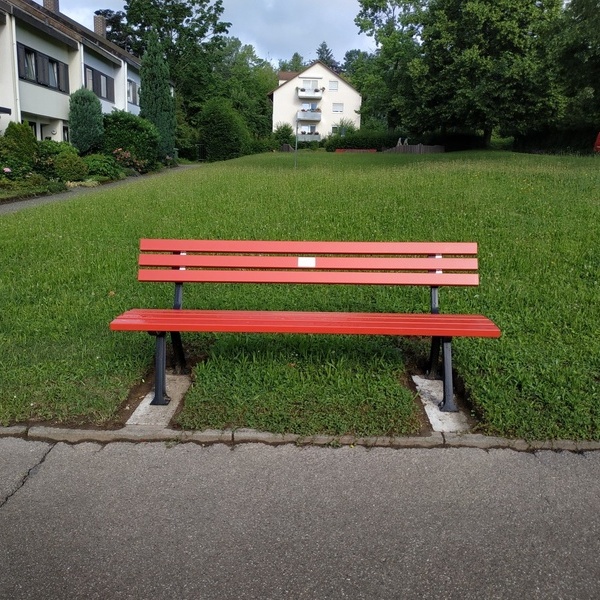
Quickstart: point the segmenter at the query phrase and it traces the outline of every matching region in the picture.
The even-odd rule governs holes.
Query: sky
[[[296,51],[307,61],[316,60],[316,50],[324,40],[338,62],[343,62],[346,51],[354,49],[374,51],[376,45],[372,39],[360,33],[353,21],[359,11],[359,0],[223,0],[224,12],[221,20],[231,23],[229,35],[240,39],[242,43],[252,45],[259,57],[270,61],[276,66],[280,59],[289,60]],[[60,0],[60,11],[93,31],[93,11],[100,9],[123,10],[124,0]]]

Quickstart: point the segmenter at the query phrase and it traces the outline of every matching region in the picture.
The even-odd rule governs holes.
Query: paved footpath
[[[598,599],[600,574],[600,452],[519,452],[507,449],[446,448],[418,449],[343,447],[338,449],[310,446],[250,444],[224,445],[145,443],[74,444],[38,442],[9,437],[0,439],[0,599],[196,599],[448,599]]]

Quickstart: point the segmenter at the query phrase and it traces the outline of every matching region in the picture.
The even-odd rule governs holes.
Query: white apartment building
[[[83,86],[91,90],[100,98],[103,111],[107,113],[115,109],[124,110],[139,114],[140,60],[106,39],[106,23],[103,17],[95,15],[93,32],[59,12],[59,0],[43,0],[43,6],[32,0],[0,0],[0,135],[11,121],[30,123],[37,139],[52,139],[58,141],[69,141],[68,122],[70,94]]]
[[[281,72],[279,76],[279,87],[272,92],[273,110],[273,131],[282,123],[290,124],[298,134],[298,141],[319,141],[336,132],[341,120],[350,121],[360,129],[360,118],[361,96],[356,89],[322,62],[317,61],[299,73]]]

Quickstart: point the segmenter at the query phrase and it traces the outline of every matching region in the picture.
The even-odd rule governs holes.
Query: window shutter
[[[59,90],[63,92],[69,93],[69,80],[68,65],[62,63],[58,63],[58,79],[59,77],[58,84]]]
[[[100,72],[96,71],[97,70],[92,70],[93,84],[93,90],[95,94],[99,97],[101,97],[101,87]]]
[[[18,43],[17,47],[18,69],[19,77],[24,78],[26,77],[25,56],[25,50],[22,44]]]
[[[36,53],[36,74],[38,83],[44,85],[49,85],[49,61],[48,57],[40,53]]]
[[[115,98],[114,93],[114,79],[111,77],[106,76],[107,82],[107,98],[110,102],[114,102]]]

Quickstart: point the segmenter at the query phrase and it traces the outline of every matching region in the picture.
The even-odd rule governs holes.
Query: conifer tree
[[[158,36],[152,31],[149,35],[147,49],[142,59],[140,74],[141,79],[140,102],[140,116],[147,119],[155,125],[160,134],[159,159],[163,160],[167,157],[173,156],[175,146],[176,120],[175,103],[171,91],[169,71]]]
[[[70,98],[69,113],[69,119],[70,139],[72,144],[76,147],[80,154],[85,154],[93,152],[101,147],[104,130],[102,107],[99,99],[92,91],[85,88],[81,88],[73,93]]]

